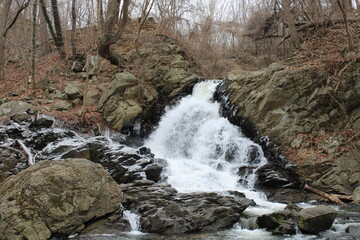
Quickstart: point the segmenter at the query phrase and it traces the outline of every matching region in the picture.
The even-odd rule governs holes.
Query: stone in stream
[[[282,211],[280,211],[269,214],[263,215],[257,218],[256,222],[260,228],[265,228],[272,231],[273,234],[296,234],[296,226],[300,229],[302,233],[311,234],[317,234],[323,231],[330,229],[334,220],[335,220],[337,213],[332,208],[322,205],[310,208],[302,209],[294,204],[290,204]]]
[[[245,198],[238,194],[238,196],[226,196],[216,193],[177,193],[176,189],[167,184],[157,184],[151,181],[135,181],[134,183],[122,184],[121,187],[124,193],[124,197],[123,204],[126,208],[138,213],[140,215],[141,229],[145,232],[171,234],[210,231],[216,231],[231,228],[240,219],[240,215],[249,205],[254,205],[253,201]]]
[[[311,234],[317,234],[320,232],[330,229],[335,219],[337,214],[336,211],[329,207],[327,206],[322,205],[311,208],[303,209],[299,212],[299,221],[298,226],[301,231],[301,232]]]
[[[32,166],[13,177],[8,178],[0,187],[0,235],[2,240],[13,239],[26,239],[37,240],[48,239],[53,234],[72,234],[84,228],[84,223],[95,219],[118,210],[120,206],[122,195],[120,188],[105,170],[99,165],[83,159],[70,159],[61,161],[42,161]]]

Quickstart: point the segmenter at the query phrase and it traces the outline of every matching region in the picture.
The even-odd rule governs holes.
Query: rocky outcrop
[[[166,106],[173,103],[186,93],[190,93],[189,89],[199,80],[198,76],[190,72],[190,65],[181,54],[183,53],[171,40],[165,39],[161,46],[147,49],[141,49],[128,53],[128,64],[139,64],[142,66],[140,71],[136,76],[128,72],[117,73],[111,80],[111,82],[103,93],[99,103],[99,108],[110,125],[119,130],[132,129],[136,121],[140,129],[143,133],[150,130],[150,128],[156,124]]]
[[[263,135],[269,136],[271,140],[278,144],[291,144],[298,134],[311,134],[315,136],[323,134],[323,130],[327,131],[342,130],[344,125],[348,123],[349,117],[354,127],[358,126],[360,106],[360,85],[356,77],[348,76],[347,82],[339,88],[335,92],[336,83],[329,82],[329,76],[308,69],[296,68],[297,69],[287,68],[285,65],[273,64],[264,70],[251,72],[241,71],[234,71],[229,73],[227,81],[224,84],[229,96],[229,102],[238,110],[233,114],[240,119],[249,119]],[[337,95],[341,95],[341,100],[337,99]]]
[[[301,169],[302,174],[305,180],[315,187],[323,190],[329,192],[335,192],[347,195],[352,195],[353,191],[358,187],[360,187],[360,164],[359,159],[360,153],[360,149],[354,148],[345,154],[335,161],[331,159],[326,159],[322,161],[307,161],[302,164]]]
[[[110,84],[105,91],[100,99],[99,108],[102,112],[105,118],[110,124],[113,127],[120,130],[124,127],[128,127],[132,126],[143,111],[145,106],[150,106],[156,102],[158,94],[154,88],[141,82],[132,74],[127,72],[119,73],[114,76]]]
[[[297,234],[297,227],[302,233],[311,234],[317,234],[323,231],[330,229],[337,215],[336,211],[329,207],[322,205],[310,208],[303,209],[293,204],[289,204],[283,211],[280,211],[269,214],[263,215],[257,218],[256,222],[260,228],[265,228],[272,231],[272,233],[276,235],[281,234]]]
[[[251,205],[255,205],[253,201],[247,199],[239,193],[235,196],[226,196],[216,193],[179,193],[168,184],[156,184],[151,181],[136,181],[129,184],[122,184],[121,187],[124,192],[124,196],[123,205],[128,209],[130,209],[140,215],[141,230],[145,232],[172,234],[208,231],[215,231],[230,228],[239,220],[241,212]]]
[[[153,154],[146,148],[135,149],[118,144],[113,143],[104,137],[97,137],[86,139],[79,137],[73,137],[73,139],[65,139],[62,141],[53,142],[48,144],[42,151],[38,153],[38,159],[44,159],[57,160],[69,158],[84,158],[100,164],[108,171],[115,181],[119,183],[128,183],[137,180],[143,180],[148,179],[156,182],[160,180],[160,175],[163,168],[160,164],[157,164]]]
[[[119,209],[122,195],[119,187],[106,171],[99,165],[83,159],[69,159],[61,161],[43,161],[36,164],[3,182],[0,188],[0,234],[4,240],[9,239],[30,239],[37,240],[48,239],[53,234],[72,234],[84,228],[84,223],[115,211]]]

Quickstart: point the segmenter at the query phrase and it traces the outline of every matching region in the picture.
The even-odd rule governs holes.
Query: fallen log
[[[335,203],[341,205],[347,205],[344,202],[339,199],[338,195],[329,194],[322,191],[313,187],[311,187],[306,184],[304,185],[304,189],[312,192],[326,198]]]
[[[16,140],[16,142],[25,153],[28,159],[28,165],[30,166],[34,164],[33,159],[31,152],[24,144],[21,140]]]

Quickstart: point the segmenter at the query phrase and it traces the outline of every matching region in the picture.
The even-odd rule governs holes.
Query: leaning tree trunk
[[[62,30],[60,18],[58,9],[58,5],[57,0],[51,0],[51,4],[53,16],[54,25],[56,37],[56,45],[59,47],[60,51],[59,50],[61,58],[66,58],[66,53],[64,47],[64,42],[62,34]]]
[[[102,31],[99,41],[98,46],[98,52],[100,56],[110,61],[110,63],[119,66],[121,65],[121,55],[111,50],[111,46],[119,40],[121,36],[124,31],[128,18],[128,8],[131,0],[124,0],[122,5],[121,12],[121,17],[119,25],[119,16],[120,0],[109,0],[107,8],[105,15],[105,19],[101,27]],[[112,32],[116,24],[118,24],[117,31],[113,36]]]

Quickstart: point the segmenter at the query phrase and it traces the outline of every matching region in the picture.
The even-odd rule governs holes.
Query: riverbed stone
[[[83,159],[69,159],[57,162],[51,161],[44,161],[37,163],[13,177],[6,179],[0,187],[0,236],[5,240],[20,240],[24,239],[39,240],[48,239],[53,234],[72,234],[84,228],[84,223],[115,211],[119,209],[122,196],[120,188],[105,170],[99,165]]]
[[[324,205],[320,205],[315,207],[303,209],[299,212],[299,221],[298,226],[301,231],[301,232],[309,234],[317,234],[323,231],[330,229],[336,217],[337,213],[336,211],[329,207]]]
[[[138,213],[140,216],[141,228],[144,232],[172,234],[208,231],[216,231],[230,228],[239,220],[241,212],[249,206],[254,204],[254,202],[245,198],[236,196],[226,196],[216,193],[179,193],[168,184],[159,184],[149,181],[145,184],[142,182],[137,181],[127,184],[122,184],[121,187],[124,192],[124,197],[123,204],[126,208]]]

